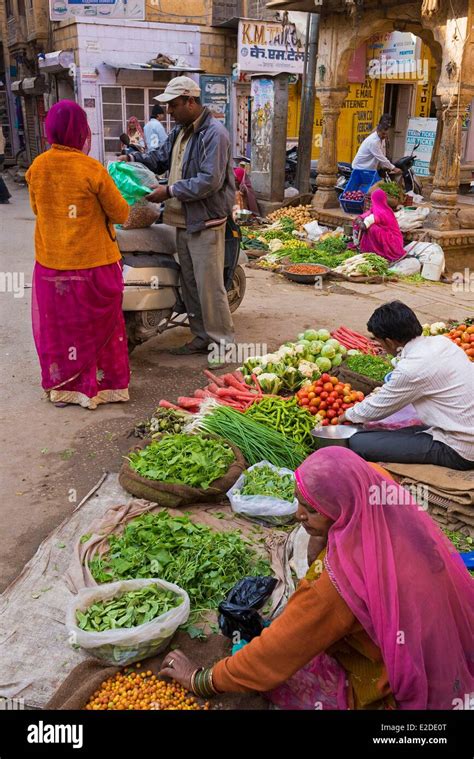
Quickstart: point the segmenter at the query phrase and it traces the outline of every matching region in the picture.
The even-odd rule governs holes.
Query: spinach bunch
[[[181,433],[165,435],[162,439],[154,441],[142,450],[129,455],[128,459],[132,468],[139,474],[148,479],[164,482],[187,484],[192,487],[207,489],[212,482],[225,474],[235,457],[233,452],[229,445],[222,441],[203,437],[199,435],[189,435]]]
[[[127,592],[110,599],[96,602],[89,607],[83,612],[76,610],[76,618],[78,626],[83,630],[93,632],[99,632],[121,628],[129,628],[144,624],[178,606],[183,602],[183,598],[172,591],[165,590],[154,584],[141,589]]]

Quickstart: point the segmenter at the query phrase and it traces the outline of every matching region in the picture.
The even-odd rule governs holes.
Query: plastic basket
[[[366,194],[372,185],[381,180],[377,171],[354,169],[348,183],[339,198],[340,205],[345,212],[359,214],[363,212],[364,208],[364,198],[359,201],[347,200],[345,197],[346,192],[351,191],[359,190]]]

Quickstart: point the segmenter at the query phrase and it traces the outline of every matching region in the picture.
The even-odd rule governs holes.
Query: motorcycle
[[[297,170],[298,150],[297,146],[294,146],[286,151],[285,176],[285,187],[291,187],[295,185]],[[343,162],[338,162],[338,179],[336,183],[336,190],[339,194],[339,187],[345,187],[350,176],[352,169],[350,164]],[[317,192],[318,160],[312,158],[310,166],[310,188],[312,193]]]
[[[123,306],[128,342],[129,353],[137,346],[155,336],[175,327],[188,326],[186,310],[181,292],[180,275],[180,267],[177,255],[175,228],[161,223],[156,223],[147,228],[127,230],[116,229],[117,240],[122,256],[124,285]],[[243,300],[246,288],[246,274],[241,264],[246,262],[246,256],[240,249],[240,232],[236,224],[230,218],[226,224],[225,242],[224,282],[228,295],[229,305],[231,313],[235,312]]]
[[[418,141],[413,147],[411,154],[400,159],[394,162],[395,167],[401,170],[401,179],[404,184],[405,193],[411,192],[418,195],[422,195],[422,183],[417,177],[413,169],[413,166],[417,157],[414,152],[421,145]],[[385,171],[383,177],[389,181],[397,181],[397,176],[390,175],[390,171]]]

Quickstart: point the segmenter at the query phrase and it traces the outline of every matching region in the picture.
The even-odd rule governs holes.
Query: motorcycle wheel
[[[172,314],[172,309],[161,309],[142,312],[140,311],[128,311],[124,312],[124,316],[127,336],[128,350],[129,356],[136,347],[146,341],[150,338],[161,333],[164,329],[158,329],[161,322],[170,318]]]
[[[244,270],[241,265],[237,265],[233,277],[231,286],[228,292],[228,297],[230,312],[233,313],[238,309],[244,297],[246,289],[246,275]]]

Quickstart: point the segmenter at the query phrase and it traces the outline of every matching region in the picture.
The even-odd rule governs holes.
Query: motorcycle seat
[[[152,226],[139,229],[116,229],[117,243],[122,253],[160,253],[174,256],[176,252],[176,228],[165,224],[153,224]]]

